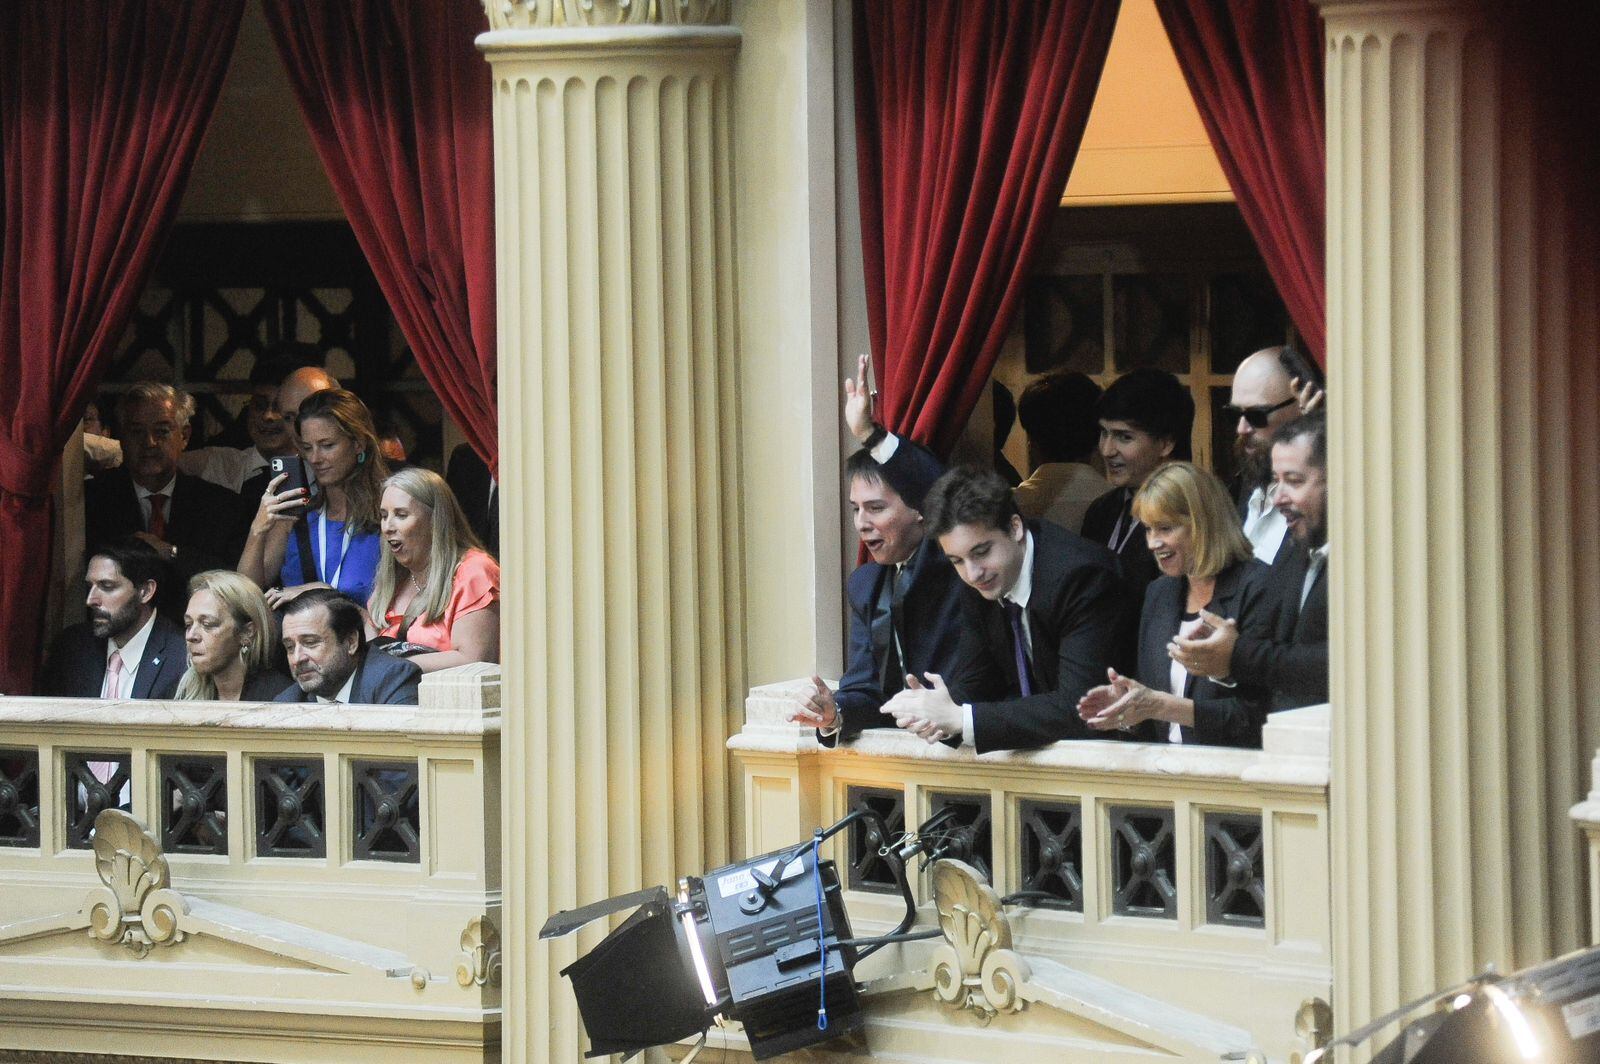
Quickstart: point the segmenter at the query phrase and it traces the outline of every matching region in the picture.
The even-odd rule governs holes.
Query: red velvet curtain
[[[488,26],[479,0],[433,0],[397,3],[393,0],[264,0],[268,23],[320,157],[366,257],[426,379],[491,470],[497,469],[497,438],[492,118],[490,73],[473,39]]]
[[[856,110],[860,195],[869,323],[881,394],[879,420],[947,455],[984,390],[1017,312],[1031,261],[1047,234],[1078,148],[1115,25],[1120,0],[991,0],[987,2],[858,0],[855,10]]]
[[[1309,0],[1155,0],[1158,9],[1215,150],[1244,217],[1303,342],[1320,364],[1325,364],[1326,297],[1324,279],[1325,218],[1324,39],[1322,20]]]
[[[50,578],[51,521],[48,495],[60,456],[114,351],[163,245],[231,57],[245,0],[81,0],[75,3],[0,3],[0,368],[0,632],[0,692],[27,693],[32,687]]]

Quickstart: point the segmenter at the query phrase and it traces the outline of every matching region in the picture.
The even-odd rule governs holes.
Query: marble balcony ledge
[[[90,730],[97,732],[212,728],[243,731],[473,737],[500,733],[500,673],[497,665],[477,664],[430,674],[423,678],[419,706],[336,705],[316,703],[264,703],[0,697],[0,730],[45,726],[65,731]]]
[[[970,748],[953,749],[943,744],[931,744],[896,729],[870,729],[852,742],[830,750],[817,743],[811,729],[798,727],[785,719],[796,698],[810,688],[809,680],[794,680],[754,687],[749,692],[745,727],[728,741],[728,748],[737,753],[844,759],[868,758],[966,767],[996,774],[1081,773],[1175,777],[1238,782],[1252,785],[1327,788],[1330,776],[1329,740],[1331,715],[1327,704],[1272,714],[1264,731],[1262,750],[1120,742],[1113,740],[1073,740],[1030,751],[1004,751],[978,755]]]

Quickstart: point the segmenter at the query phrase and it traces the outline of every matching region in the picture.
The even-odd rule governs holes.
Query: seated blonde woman
[[[211,570],[199,573],[189,582],[189,597],[183,621],[189,666],[179,681],[175,697],[186,700],[270,702],[291,683],[289,677],[273,668],[274,624],[263,593],[251,579],[231,571]]]
[[[1145,527],[1148,548],[1162,575],[1148,586],[1141,615],[1137,679],[1109,671],[1109,683],[1092,689],[1080,700],[1079,714],[1095,730],[1124,729],[1141,741],[1258,747],[1271,693],[1261,687],[1189,674],[1167,651],[1173,640],[1208,630],[1201,613],[1237,618],[1241,631],[1263,639],[1273,630],[1276,612],[1267,566],[1254,557],[1226,488],[1211,474],[1185,461],[1162,465],[1147,477],[1132,501],[1132,516]]]
[[[378,508],[383,549],[368,609],[378,636],[401,641],[410,658],[425,672],[476,662],[499,661],[499,565],[480,546],[450,488],[438,474],[412,466],[387,478]]]

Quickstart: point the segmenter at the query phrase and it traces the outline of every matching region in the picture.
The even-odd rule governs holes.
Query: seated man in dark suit
[[[1146,529],[1132,514],[1132,499],[1148,475],[1168,460],[1190,460],[1194,404],[1189,391],[1171,374],[1157,369],[1137,369],[1119,378],[1104,392],[1099,406],[1100,450],[1112,488],[1092,503],[1085,514],[1082,529],[1084,538],[1107,546],[1119,556],[1126,592],[1127,614],[1118,657],[1132,672],[1140,613],[1148,585],[1160,574],[1146,541]]]
[[[178,470],[179,458],[189,438],[194,399],[165,384],[141,381],[125,395],[119,407],[124,459],[120,468],[97,476],[85,486],[86,547],[91,551],[130,534],[147,542],[168,565],[171,577],[163,582],[159,607],[171,617],[181,616],[189,578],[207,569],[234,569],[247,531],[238,494]]]
[[[871,421],[871,399],[866,381],[866,356],[861,356],[860,381],[846,378],[846,426],[864,447],[850,456],[845,468],[855,526],[870,559],[853,571],[847,582],[850,622],[847,667],[836,694],[818,677],[788,719],[817,728],[819,740],[826,745],[856,737],[864,728],[892,726],[878,711],[885,700],[904,688],[906,673],[944,672],[954,661],[960,627],[960,581],[932,539],[924,535],[922,498],[944,469],[935,456],[912,441],[901,439]]]
[[[1202,614],[1212,633],[1201,640],[1176,639],[1168,653],[1189,671],[1231,683],[1260,685],[1270,690],[1275,711],[1326,702],[1329,690],[1328,563],[1325,417],[1319,412],[1302,416],[1279,429],[1272,448],[1273,498],[1294,543],[1291,555],[1273,566],[1278,619],[1269,639],[1241,635],[1235,619]]]
[[[394,704],[416,705],[421,671],[416,664],[373,647],[365,639],[361,608],[351,599],[329,588],[314,588],[288,602],[282,620],[282,639],[295,682],[274,699],[279,702],[317,702],[371,705]]]
[[[101,548],[90,559],[86,574],[88,620],[64,630],[52,645],[38,693],[52,696],[124,699],[172,699],[188,662],[184,640],[178,625],[157,614],[155,603],[166,572],[154,548],[142,540],[130,538]]]
[[[888,701],[881,711],[930,742],[957,738],[979,752],[1034,747],[1069,738],[1092,737],[1077,711],[1078,700],[1104,677],[1115,655],[1127,605],[1115,557],[1110,550],[1047,522],[1023,522],[1006,483],[997,474],[957,468],[940,479],[929,492],[924,509],[928,529],[967,586],[962,593],[964,620],[956,665],[948,678],[932,673]],[[988,699],[986,691],[1005,691],[1004,698]]]
[[[484,461],[469,444],[462,443],[453,450],[449,459],[445,478],[455,495],[472,529],[491,554],[499,557],[499,495],[498,484]]]

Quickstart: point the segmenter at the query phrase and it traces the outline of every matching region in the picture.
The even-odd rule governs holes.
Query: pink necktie
[[[121,698],[120,688],[123,664],[119,651],[113,651],[108,659],[105,678],[101,698]]]
[[[150,510],[150,519],[148,525],[149,533],[159,539],[164,539],[166,535],[166,504],[168,500],[167,495],[160,493],[154,493],[149,496]]]

